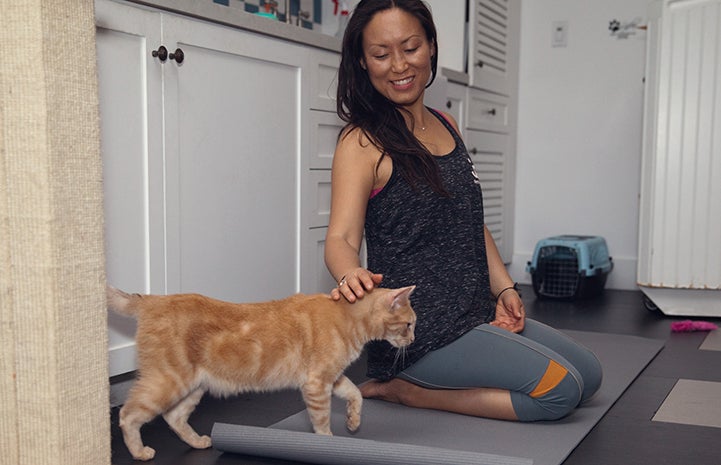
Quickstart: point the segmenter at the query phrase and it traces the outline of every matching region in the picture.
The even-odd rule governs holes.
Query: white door
[[[471,86],[506,95],[516,94],[514,81],[517,74],[517,65],[519,49],[520,31],[520,0],[472,0],[469,4],[469,40],[468,69]]]

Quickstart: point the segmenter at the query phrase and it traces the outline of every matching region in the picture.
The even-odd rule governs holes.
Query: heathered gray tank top
[[[385,341],[374,341],[368,347],[368,377],[387,380],[417,361],[427,353],[451,342],[476,326],[490,319],[494,310],[491,300],[483,226],[484,222],[481,187],[465,145],[457,133],[441,114],[429,108],[453,136],[456,146],[450,154],[436,157],[443,185],[450,194],[448,198],[433,191],[430,187],[419,182],[414,190],[398,172],[395,164],[391,177],[383,189],[368,201],[365,225],[369,270],[384,274],[383,287],[394,288],[416,284],[411,300],[418,317],[415,342],[408,347],[404,358],[395,359],[397,350]]]

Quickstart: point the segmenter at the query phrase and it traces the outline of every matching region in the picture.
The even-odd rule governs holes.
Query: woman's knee
[[[517,416],[520,421],[546,421],[557,420],[566,416],[577,407],[582,398],[584,390],[583,381],[574,377],[569,374],[559,383],[547,392],[542,393],[541,395],[527,394],[516,392],[511,393],[512,402]]]
[[[586,361],[583,366],[577,366],[578,371],[580,372],[583,378],[584,386],[580,403],[582,403],[593,397],[598,391],[602,383],[603,375],[603,370],[600,362],[593,352],[587,351]]]

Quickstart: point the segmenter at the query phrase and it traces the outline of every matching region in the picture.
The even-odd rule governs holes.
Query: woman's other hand
[[[489,324],[516,333],[520,332],[524,329],[525,323],[525,308],[519,293],[514,289],[510,289],[502,293],[496,303],[496,312],[495,319]]]

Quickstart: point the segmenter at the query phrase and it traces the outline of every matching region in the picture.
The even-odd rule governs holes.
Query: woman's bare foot
[[[364,398],[373,398],[395,403],[406,404],[408,396],[412,396],[413,391],[421,388],[407,381],[398,378],[394,378],[386,382],[374,380],[370,380],[364,383],[359,386],[361,393]]]
[[[447,411],[475,416],[508,420],[517,420],[518,418],[513,407],[509,391],[491,388],[457,389],[427,389],[404,380],[397,378],[384,382],[370,380],[358,386],[364,398],[373,398],[396,403],[411,407],[426,408]]]

